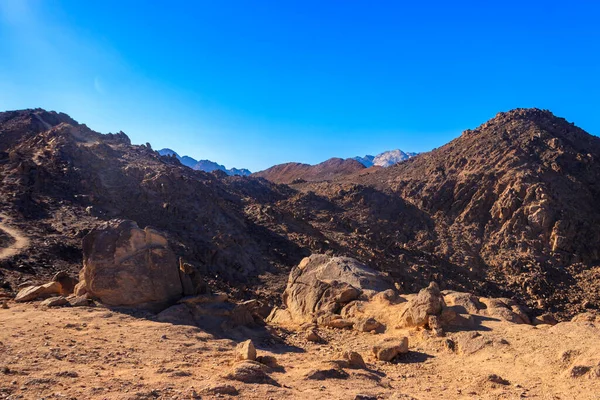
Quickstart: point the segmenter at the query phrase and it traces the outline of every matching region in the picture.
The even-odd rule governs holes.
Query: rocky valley
[[[101,134],[61,113],[34,109],[0,112],[0,398],[188,399],[192,398],[479,399],[545,398],[558,399],[598,399],[600,388],[600,139],[544,109],[517,109],[502,113],[430,153],[388,153],[372,166],[355,159],[331,159],[315,166],[290,162],[247,176],[219,168],[209,172],[186,166],[184,158],[132,144],[125,133]]]

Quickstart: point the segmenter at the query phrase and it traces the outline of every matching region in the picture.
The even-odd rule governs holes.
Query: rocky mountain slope
[[[18,250],[0,261],[1,280],[13,292],[21,282],[49,276],[61,268],[76,272],[81,266],[81,238],[92,228],[117,217],[136,221],[141,228],[150,225],[167,233],[175,244],[175,254],[198,267],[215,285],[228,285],[234,293],[259,292],[276,302],[290,267],[312,252],[349,256],[387,273],[404,292],[413,292],[435,280],[444,289],[460,289],[483,295],[513,298],[541,312],[550,311],[561,317],[599,306],[600,271],[598,250],[600,246],[600,140],[546,111],[530,109],[501,113],[497,117],[440,148],[388,168],[368,169],[355,160],[333,159],[316,166],[289,163],[246,178],[186,169],[177,159],[161,155],[146,146],[131,145],[124,133],[101,135],[65,115],[39,110],[0,113],[0,223],[0,242],[15,248],[16,239],[3,226],[10,228],[28,242],[27,252]]]
[[[131,145],[125,133],[100,135],[65,115],[37,109],[0,113],[0,210],[3,214],[2,223],[25,236],[29,244],[28,250],[1,260],[0,277],[7,284],[26,280],[50,275],[63,268],[75,272],[81,267],[81,238],[94,227],[112,218],[128,218],[143,226],[151,225],[167,232],[178,246],[177,254],[201,267],[206,273],[226,279],[235,277],[241,280],[296,261],[303,256],[296,246],[257,226],[244,217],[245,204],[233,178],[231,186],[224,178],[185,167],[175,158],[160,155],[148,147]],[[272,184],[261,182],[257,188],[245,184],[245,192],[264,191],[266,198],[282,196],[291,189],[284,188],[282,193]],[[11,243],[10,231],[2,229],[6,242]],[[294,260],[276,260],[291,254]]]
[[[224,171],[228,175],[232,175],[247,176],[251,174],[250,170],[245,169],[241,169],[235,168],[228,169],[224,166],[215,162],[208,160],[195,160],[194,158],[187,156],[179,156],[175,151],[165,148],[158,151],[159,155],[170,156],[174,156],[184,165],[195,170],[198,170],[206,172],[212,172],[216,170]]]

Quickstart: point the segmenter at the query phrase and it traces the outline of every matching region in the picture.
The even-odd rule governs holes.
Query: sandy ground
[[[451,332],[443,338],[429,338],[421,331],[395,331],[381,335],[342,330],[321,329],[324,344],[307,343],[302,334],[271,328],[238,328],[225,332],[209,332],[197,327],[155,322],[150,315],[135,316],[102,308],[68,308],[44,309],[36,304],[10,304],[10,309],[0,309],[0,399],[174,399],[225,398],[229,395],[206,395],[205,388],[225,384],[233,385],[239,392],[238,398],[259,399],[355,399],[359,393],[373,398],[418,399],[600,399],[600,379],[593,368],[600,365],[600,328],[592,322],[571,322],[550,326],[518,325],[502,321],[487,320],[475,331]],[[280,385],[243,383],[223,378],[232,369],[235,345],[246,338],[252,338],[260,354],[275,356],[280,367],[273,368],[269,375]],[[347,379],[308,380],[305,376],[308,372],[335,358],[338,351],[347,349],[359,351],[367,362],[368,370],[348,369]],[[371,355],[371,346],[383,337],[410,335],[410,351],[396,363],[377,362]],[[573,366],[591,367],[582,376],[572,377]],[[498,383],[491,375],[496,375],[506,382]]]

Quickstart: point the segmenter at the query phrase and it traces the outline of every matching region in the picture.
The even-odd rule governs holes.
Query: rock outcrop
[[[80,280],[75,293],[80,295],[85,293],[109,306],[117,306],[156,309],[161,309],[181,298],[184,293],[177,259],[164,235],[149,227],[142,229],[133,221],[124,220],[110,222],[103,227],[92,231],[83,238],[83,268],[80,274]]]
[[[367,299],[375,294],[393,287],[382,274],[349,257],[334,257],[326,255],[316,254],[302,260],[298,266],[292,269],[285,292],[283,294],[283,303],[286,307],[286,312],[293,321],[300,322],[311,321],[320,315],[323,324],[329,323],[335,325],[343,324],[345,327],[352,324],[331,315],[338,314],[344,305],[360,298]],[[277,318],[275,312],[271,318]]]
[[[423,327],[428,325],[431,316],[440,316],[445,306],[444,300],[438,286],[435,282],[431,282],[428,287],[421,290],[414,298],[409,301],[401,315],[401,327]]]

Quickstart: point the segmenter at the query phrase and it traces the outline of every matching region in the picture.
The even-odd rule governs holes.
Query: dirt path
[[[29,239],[19,230],[13,227],[6,225],[6,221],[11,220],[5,215],[0,213],[0,230],[14,239],[14,243],[5,248],[0,248],[0,260],[6,259],[18,254],[23,250],[29,247]]]

